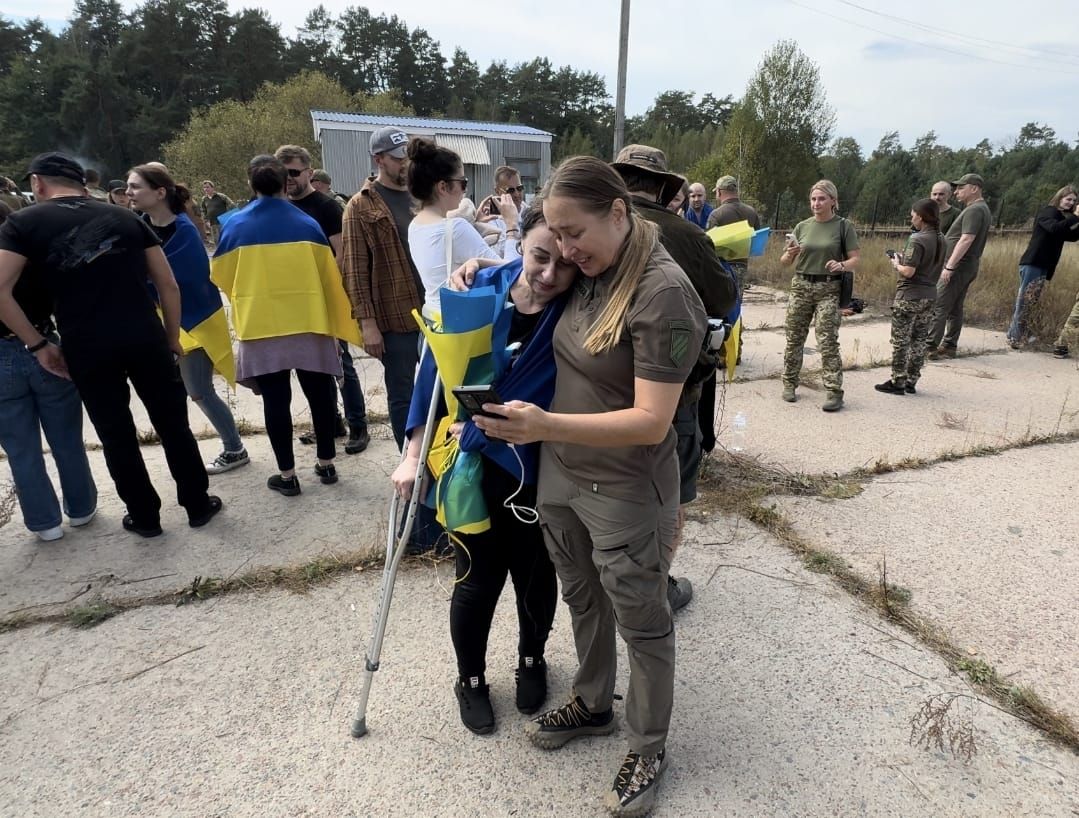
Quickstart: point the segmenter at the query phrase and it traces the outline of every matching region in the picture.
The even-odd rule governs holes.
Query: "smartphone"
[[[899,254],[894,250],[889,249],[885,250],[885,254],[891,259],[893,259]]]
[[[494,404],[500,404],[505,403],[490,385],[461,385],[451,390],[470,417],[477,415],[486,417],[499,418],[503,416],[483,411],[482,406],[487,403]]]
[[[786,234],[786,243],[789,247],[797,244],[795,234],[792,232]]]
[[[500,215],[500,211],[497,198],[493,196],[488,199],[487,209],[489,215],[497,216]]]

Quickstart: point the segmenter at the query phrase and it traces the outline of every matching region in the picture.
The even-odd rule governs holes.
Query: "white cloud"
[[[627,105],[630,114],[644,112],[657,93],[671,88],[739,97],[765,51],[779,39],[794,39],[819,66],[827,93],[838,114],[838,134],[855,136],[868,153],[886,131],[899,130],[905,145],[932,128],[946,145],[972,145],[984,137],[999,143],[1029,121],[1048,122],[1063,139],[1074,140],[1079,132],[1079,28],[1079,16],[1069,12],[1050,13],[1008,0],[958,0],[945,4],[900,6],[875,0],[763,0],[739,5],[695,0],[635,0],[632,10]],[[439,42],[448,58],[459,45],[484,68],[492,59],[527,60],[537,55],[604,75],[614,95],[620,1],[547,0],[543,3],[453,3],[437,0],[350,2],[331,0],[324,5],[333,13],[349,5],[365,5],[374,13],[397,14],[411,27],[423,27]],[[282,0],[260,0],[260,4],[290,37],[311,7]],[[34,10],[45,18],[67,18],[73,6],[63,0],[40,0]],[[0,14],[25,13],[23,3],[0,0]],[[921,26],[955,32],[955,36],[927,31]],[[1009,49],[967,37],[1010,44]],[[880,13],[875,15],[853,7],[852,2]],[[884,15],[907,18],[914,26]],[[246,4],[229,0],[234,10]],[[951,51],[980,55],[963,57]]]

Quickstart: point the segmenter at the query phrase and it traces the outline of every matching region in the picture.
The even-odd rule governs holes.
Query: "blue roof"
[[[405,130],[410,127],[434,130],[456,130],[536,136],[554,136],[548,132],[524,125],[475,121],[363,114],[355,114],[314,109],[310,111],[314,118],[324,122],[334,122],[354,124],[364,124],[376,126],[397,126]]]

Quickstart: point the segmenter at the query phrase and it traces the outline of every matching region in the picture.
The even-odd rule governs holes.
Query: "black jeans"
[[[137,526],[151,528],[159,525],[161,501],[150,480],[140,449],[136,429],[129,406],[130,398],[129,381],[146,408],[153,428],[160,440],[170,472],[177,486],[177,500],[191,518],[201,516],[209,510],[207,472],[188,423],[186,391],[171,352],[162,338],[139,343],[105,348],[74,344],[64,350],[70,373],[103,446],[107,467],[128,512]]]
[[[256,376],[255,380],[262,396],[266,429],[280,471],[289,471],[295,467],[292,436],[293,432],[291,409],[291,370],[282,370],[274,373]],[[316,440],[317,457],[324,460],[335,458],[336,382],[332,375],[301,370],[296,370],[297,377],[310,409]]]
[[[483,676],[486,666],[486,651],[495,608],[508,574],[514,586],[519,626],[518,656],[542,657],[554,617],[557,601],[556,575],[547,551],[540,526],[519,521],[510,510],[503,508],[503,501],[517,488],[518,480],[485,458],[484,465],[483,494],[487,503],[491,527],[487,532],[473,535],[453,535],[466,546],[455,545],[457,582],[454,586],[450,609],[450,629],[461,677]],[[535,508],[535,486],[528,486],[513,502]]]
[[[714,372],[701,386],[701,394],[697,403],[698,421],[701,434],[701,449],[705,452],[710,452],[715,448],[716,442],[715,417],[715,407],[717,384],[717,376]]]

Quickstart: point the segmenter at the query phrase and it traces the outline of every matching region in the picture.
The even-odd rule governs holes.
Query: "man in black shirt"
[[[182,350],[179,340],[180,299],[178,287],[156,236],[135,213],[86,197],[82,167],[64,154],[48,153],[35,158],[30,169],[31,187],[39,204],[13,215],[0,229],[0,320],[34,353],[41,366],[55,375],[73,379],[102,442],[107,466],[129,513],[123,519],[124,528],[146,537],[160,535],[160,500],[146,472],[129,406],[129,379],[146,407],[177,486],[178,503],[186,509],[191,527],[203,526],[223,507],[219,498],[207,495],[208,479],[199,451],[188,424],[185,392],[174,359]],[[45,284],[52,297],[52,311],[63,342],[62,352],[34,323],[14,297],[14,289],[23,274],[34,285]],[[164,318],[163,326],[145,283],[149,280],[157,288]]]
[[[309,151],[299,145],[285,145],[278,148],[274,155],[285,167],[288,172],[286,194],[291,202],[316,221],[322,229],[333,250],[336,259],[340,262],[342,242],[342,209],[335,199],[315,189],[312,185],[313,170]],[[347,341],[338,340],[343,376],[340,391],[349,427],[345,450],[348,455],[364,451],[369,443],[365,401]],[[300,436],[300,442],[310,445],[316,443],[312,432]],[[339,437],[344,435],[343,422],[339,413],[337,421]]]

